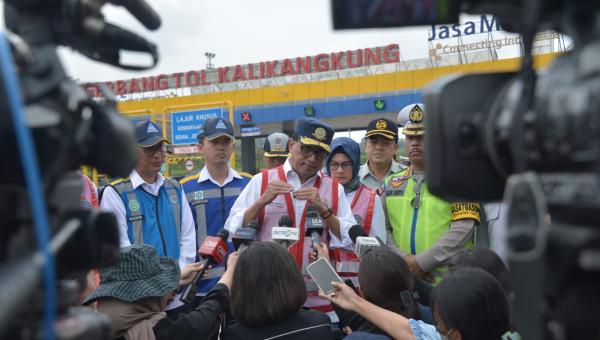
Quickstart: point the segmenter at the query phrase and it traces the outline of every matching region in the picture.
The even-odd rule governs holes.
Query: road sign
[[[261,134],[261,131],[259,127],[241,127],[240,129],[240,133],[241,137],[246,137],[257,136]]]
[[[378,99],[374,101],[374,103],[375,109],[380,111],[385,109],[385,101],[382,99]]]
[[[194,164],[192,160],[187,160],[185,163],[185,168],[188,172],[189,171],[193,170]]]
[[[214,117],[223,117],[222,108],[212,108],[210,109],[195,110],[189,111],[173,112],[171,119],[172,119],[172,143],[175,145],[192,144],[199,143],[196,137],[201,126],[208,119]]]

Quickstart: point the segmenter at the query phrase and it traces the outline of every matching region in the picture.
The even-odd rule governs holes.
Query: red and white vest
[[[85,175],[81,175],[82,180],[83,184],[83,189],[80,198],[81,203],[81,207],[86,208],[98,208],[99,204],[96,192],[91,180]]]
[[[372,221],[377,191],[361,184],[355,193],[351,203],[351,210],[358,224],[361,225],[367,234],[371,234]],[[351,279],[356,287],[359,286],[357,278],[359,269],[359,259],[354,251],[341,248],[331,249],[331,257],[335,265],[336,270],[342,279]]]
[[[305,269],[309,262],[309,254],[312,250],[312,242],[309,237],[305,237],[305,225],[307,206],[305,203],[301,217],[301,221],[296,221],[296,214],[291,193],[278,196],[262,210],[258,218],[259,228],[259,239],[263,241],[272,240],[272,228],[278,226],[279,219],[283,216],[289,216],[292,220],[295,227],[300,229],[299,232],[300,237],[299,241],[289,246],[288,250],[292,255],[301,269],[304,276],[307,287],[308,298],[304,306],[309,308],[326,312],[332,312],[331,304],[326,300],[318,297],[318,288],[307,274]],[[322,174],[316,178],[314,186],[318,189],[321,199],[326,202],[328,207],[332,209],[334,215],[337,215],[338,207],[338,181],[324,174]],[[261,195],[266,191],[267,186],[270,181],[279,180],[287,183],[287,178],[282,165],[272,169],[263,170],[261,176],[262,176]],[[329,244],[329,232],[326,224],[321,239],[323,243]]]

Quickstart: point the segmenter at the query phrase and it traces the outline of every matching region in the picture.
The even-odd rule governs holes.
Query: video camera
[[[600,53],[600,2],[577,0],[567,1],[555,0],[501,1],[479,0],[446,1],[388,1],[332,0],[335,28],[391,27],[440,24],[458,22],[458,12],[495,15],[504,30],[522,35],[524,54],[519,72],[450,75],[434,81],[423,90],[427,131],[425,139],[428,188],[434,193],[447,200],[496,201],[504,199],[502,207],[507,213],[507,242],[509,262],[516,298],[516,321],[523,339],[575,339],[599,334],[597,323],[589,316],[597,314],[600,304],[600,296],[595,289],[600,284],[600,233],[597,227],[600,216],[600,182],[598,176],[600,161],[600,62],[597,57]],[[544,29],[552,29],[569,35],[574,43],[574,49],[556,58],[546,71],[535,73],[532,50],[535,34]]]
[[[91,99],[84,89],[67,76],[56,53],[57,45],[68,46],[95,60],[127,69],[148,69],[159,61],[156,46],[136,34],[105,21],[101,11],[106,2],[124,7],[148,29],[160,27],[160,17],[142,0],[4,0],[6,34],[0,36],[0,108],[0,143],[6,147],[0,175],[0,337],[14,339],[58,338],[63,339],[104,339],[109,337],[107,320],[89,310],[75,308],[81,288],[71,278],[80,277],[92,268],[99,268],[116,263],[120,253],[118,227],[115,216],[111,213],[81,208],[82,178],[78,168],[83,165],[91,166],[110,176],[127,177],[137,162],[137,150],[131,123],[117,113],[114,97],[107,88],[102,89],[105,99],[103,103]],[[121,63],[121,53],[126,49],[151,55],[152,65],[130,65]],[[54,280],[55,271],[58,275],[58,286]]]

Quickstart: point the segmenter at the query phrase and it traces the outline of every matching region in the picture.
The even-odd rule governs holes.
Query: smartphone
[[[343,282],[326,258],[320,258],[307,266],[306,269],[309,274],[316,283],[320,290],[326,294],[328,294],[334,291],[334,287],[332,286],[331,282]]]

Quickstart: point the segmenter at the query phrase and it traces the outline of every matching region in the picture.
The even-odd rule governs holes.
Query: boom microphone
[[[229,232],[225,229],[220,229],[215,237],[211,236],[207,236],[202,243],[202,244],[198,251],[199,255],[204,259],[201,262],[203,265],[202,269],[195,275],[191,283],[187,285],[181,295],[180,300],[185,303],[189,303],[193,301],[196,295],[197,290],[196,285],[198,280],[204,276],[208,266],[222,263],[228,252],[227,240],[229,236]]]

